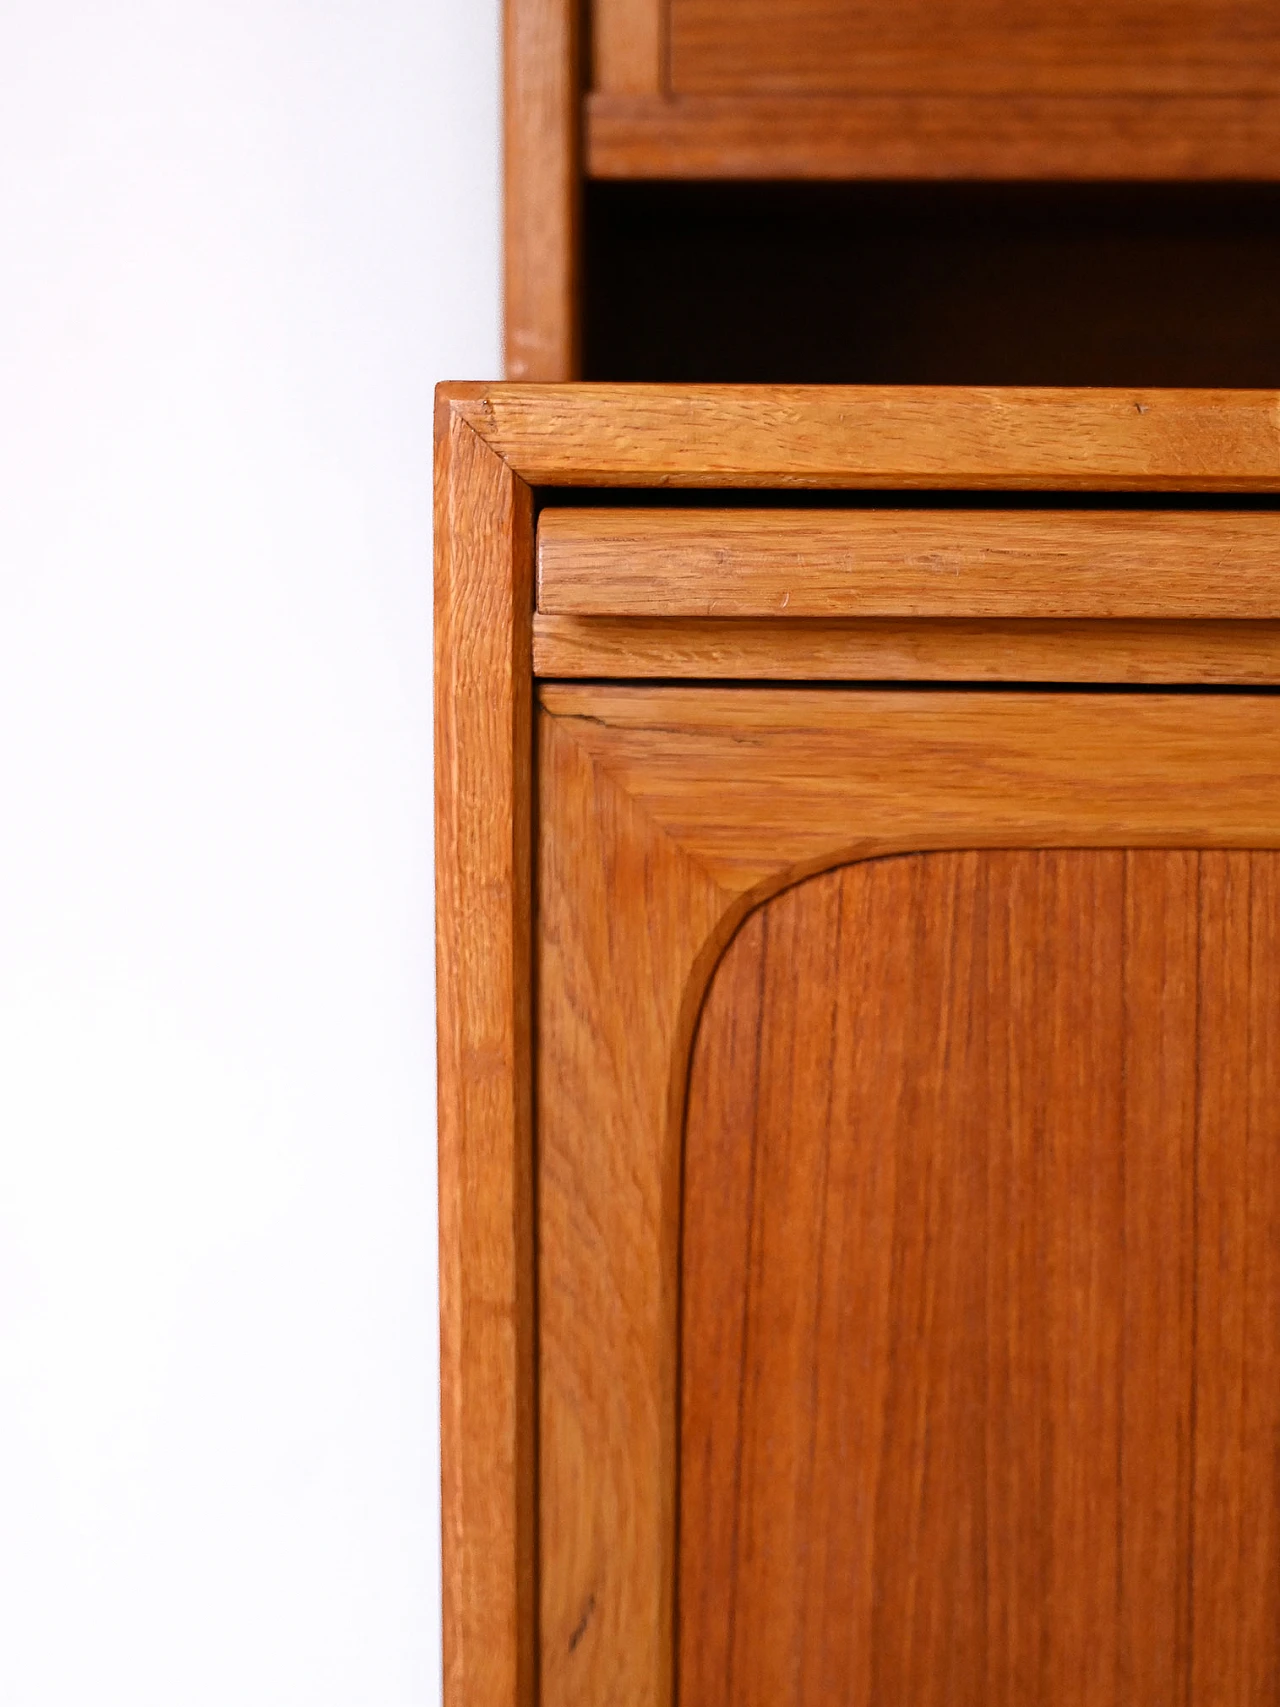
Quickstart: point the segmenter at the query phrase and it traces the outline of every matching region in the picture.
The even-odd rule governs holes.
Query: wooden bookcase
[[[437,456],[437,823],[446,1707],[815,1707],[824,1702],[1259,1703],[1280,1675],[1280,787],[1280,397],[1277,393],[496,385],[441,388]]]
[[[1280,283],[1280,21],[1270,0],[1090,0],[1066,9],[1020,0],[507,0],[507,369],[510,379],[750,380],[1183,385],[1280,384],[1280,344],[1272,308]]]

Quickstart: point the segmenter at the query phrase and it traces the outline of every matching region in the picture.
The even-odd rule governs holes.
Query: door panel
[[[665,1707],[685,1665],[700,1668],[683,1701],[749,1701],[754,1670],[786,1701],[927,1695],[917,1669],[945,1647],[950,1688],[1030,1699],[1048,1673],[1061,1700],[1163,1699],[1191,1665],[1197,1703],[1276,1700],[1276,1484],[1280,1198],[1272,1157],[1280,1074],[1272,1014],[1280,953],[1275,849],[1280,848],[1280,701],[1269,695],[663,687],[581,682],[539,688],[535,945],[539,1669],[543,1707]],[[870,1300],[885,1272],[892,1282],[865,1356],[874,1404],[825,1361],[849,1326],[806,1291],[817,1158],[829,1171],[828,1261]],[[873,1549],[874,1598],[850,1605],[848,1482],[819,1486],[800,1451],[794,1386],[816,1346],[821,1463],[875,1465],[875,1500],[852,1533]],[[735,1289],[776,1331],[741,1486],[722,1487],[739,1423],[720,1390],[739,1376],[732,1343],[702,1339],[731,1315]],[[791,1143],[787,1097],[814,1098],[803,1167],[773,1156],[766,1291],[756,1290],[739,1149],[765,1118]],[[827,1144],[824,1085],[845,1109],[879,1106],[896,1197],[858,1180],[859,1148]],[[788,907],[800,909],[765,981],[714,1018],[738,960]],[[770,1631],[795,1644],[797,1580],[815,1629],[799,1624],[810,1672],[770,1674]],[[874,1597],[919,1621],[909,1645]],[[764,1427],[783,1457],[773,1505]],[[1114,1486],[1093,1477],[1101,1462],[1128,1466]],[[735,1637],[723,1625],[730,1588],[739,1597]],[[847,1238],[873,1210],[875,1239]]]
[[[808,880],[758,909],[735,937],[713,979],[694,1048],[686,1129],[682,1261],[679,1699],[699,1703],[1098,1703],[1272,1699],[1280,1671],[1279,1547],[1280,1123],[1280,866],[1274,853],[1048,850],[936,853],[867,862]]]

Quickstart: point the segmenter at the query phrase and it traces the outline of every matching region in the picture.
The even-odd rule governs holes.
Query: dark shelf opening
[[[587,186],[585,213],[585,377],[633,381],[1280,387],[1280,185],[1204,185],[599,183]]]

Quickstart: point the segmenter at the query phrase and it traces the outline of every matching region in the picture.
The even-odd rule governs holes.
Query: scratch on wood
[[[593,1593],[588,1599],[580,1620],[570,1636],[569,1645],[569,1653],[574,1652],[582,1640],[585,1634],[595,1609],[596,1599]]]

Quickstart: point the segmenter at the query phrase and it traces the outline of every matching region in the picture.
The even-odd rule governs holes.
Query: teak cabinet
[[[438,412],[436,713],[446,1707],[820,1707],[892,1703],[1255,1706],[1280,1700],[1280,517],[1280,398],[1273,393],[501,386],[443,387]]]

